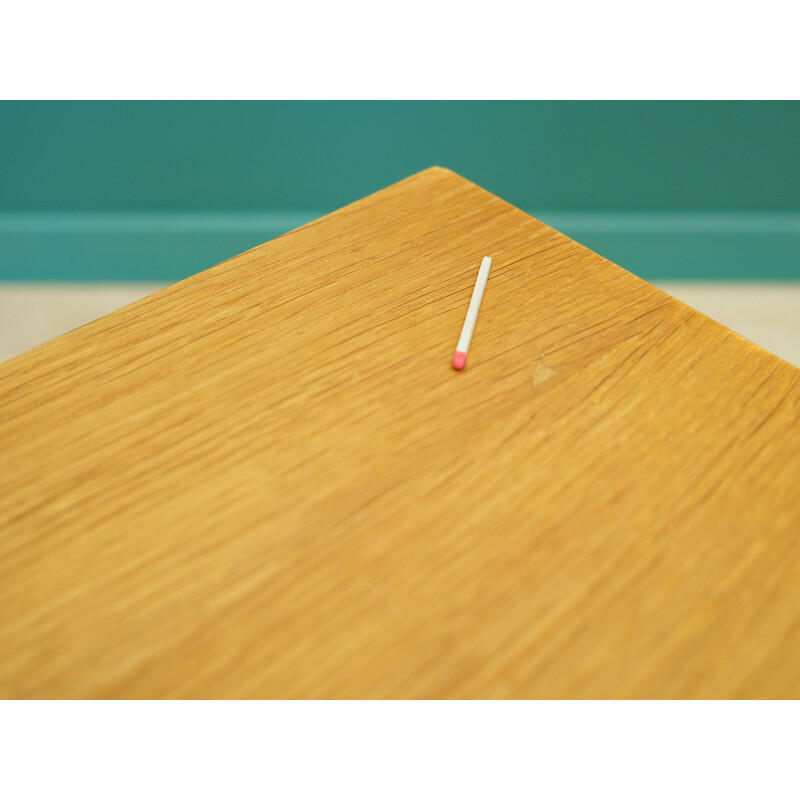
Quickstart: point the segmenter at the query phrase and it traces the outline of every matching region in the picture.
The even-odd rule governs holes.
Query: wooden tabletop
[[[435,167],[0,365],[0,696],[10,697],[800,697],[800,371],[450,171]],[[494,260],[466,370],[456,374],[449,364],[482,255]]]

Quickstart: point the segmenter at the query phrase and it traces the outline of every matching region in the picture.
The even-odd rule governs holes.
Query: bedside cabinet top
[[[0,697],[798,697],[800,689],[800,371],[456,174],[434,167],[0,365]],[[482,257],[494,259],[466,367],[460,374],[449,366]]]

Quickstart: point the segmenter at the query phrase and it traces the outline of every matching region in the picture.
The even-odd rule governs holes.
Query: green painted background
[[[448,166],[646,278],[800,279],[800,103],[719,102],[201,102],[8,102],[0,103],[0,280],[172,280],[188,275],[433,164]]]

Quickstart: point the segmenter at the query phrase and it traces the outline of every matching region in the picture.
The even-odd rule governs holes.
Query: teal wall
[[[176,280],[433,164],[448,166],[646,278],[800,279],[800,103],[744,102],[199,102],[0,102],[0,280]]]

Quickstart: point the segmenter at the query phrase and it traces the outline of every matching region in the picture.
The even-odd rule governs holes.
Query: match
[[[492,261],[491,257],[485,256],[482,261],[460,336],[456,350],[453,356],[452,365],[455,370],[462,370],[466,363],[467,354],[476,323],[483,296],[486,286]]]

